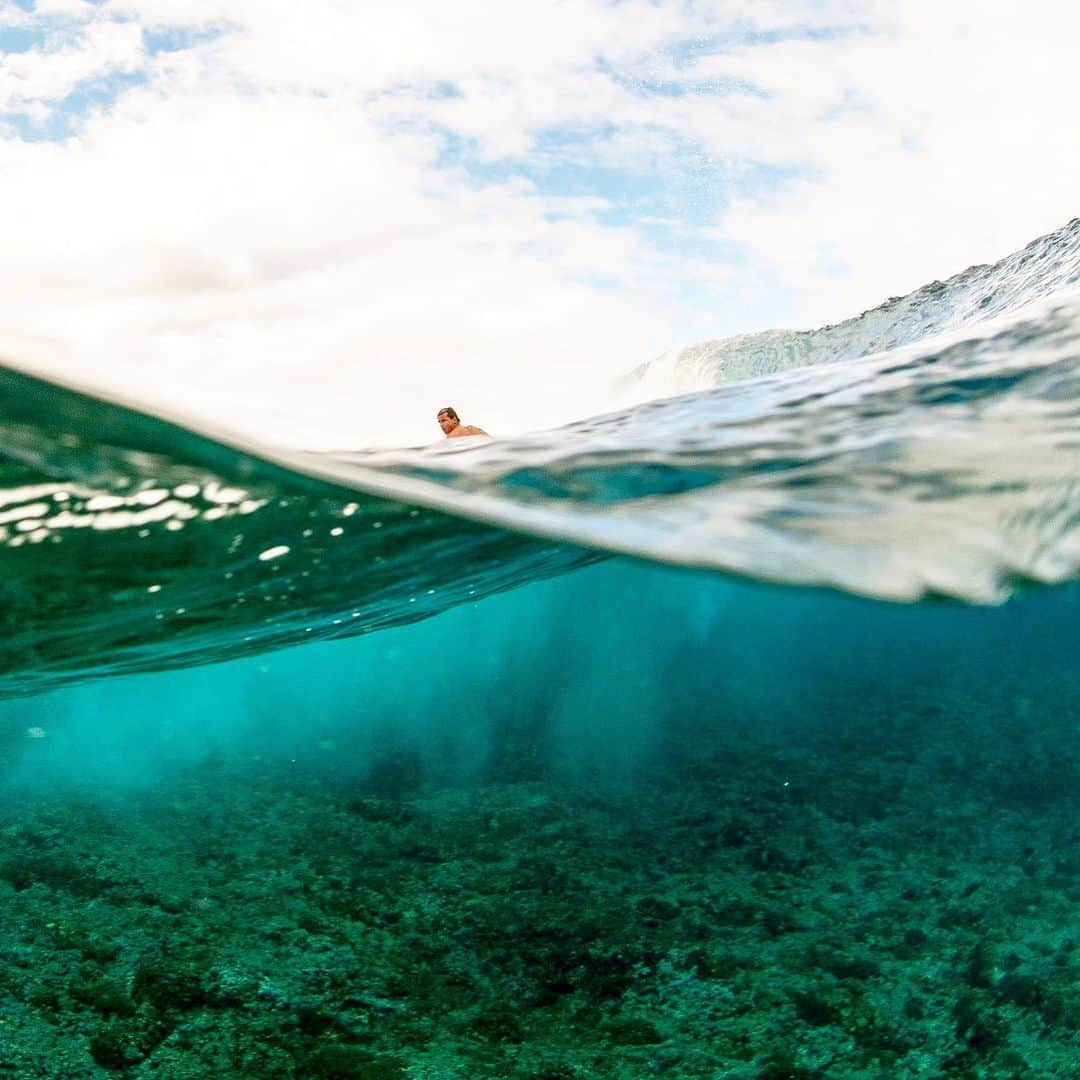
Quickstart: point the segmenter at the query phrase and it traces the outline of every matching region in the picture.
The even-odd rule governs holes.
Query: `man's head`
[[[437,414],[437,421],[445,434],[449,435],[454,429],[460,425],[460,419],[454,408],[450,407],[443,407]]]

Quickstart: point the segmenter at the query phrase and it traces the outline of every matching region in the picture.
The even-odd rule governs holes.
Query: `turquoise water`
[[[0,1056],[13,1075],[643,1077],[1075,1076],[1080,880],[1077,591],[1070,585],[983,609],[948,603],[908,607],[615,560],[453,609],[416,625],[204,667],[97,681],[0,705],[5,785],[0,807],[5,1042]]]
[[[447,448],[320,454],[264,445],[0,368],[0,1076],[25,1077],[653,1078],[1078,1077],[1080,893],[1077,437],[1080,378],[1077,223],[1022,252],[809,336],[758,336],[665,358],[628,378],[636,387],[676,370],[700,386],[553,432]]]
[[[171,674],[107,680],[3,704],[9,779],[64,775],[70,784],[122,789],[152,785],[212,751],[295,759],[330,773],[365,777],[386,747],[417,757],[418,782],[460,784],[481,780],[520,743],[529,753],[516,767],[533,780],[555,773],[630,783],[674,731],[743,732],[775,742],[829,728],[853,739],[871,739],[880,719],[915,702],[972,703],[971,734],[990,741],[995,724],[1014,725],[1021,719],[1061,746],[1062,776],[1073,765],[1078,679],[1075,653],[1080,597],[1073,585],[1016,599],[1003,607],[975,608],[946,603],[912,608],[806,590],[786,590],[616,559],[546,584],[530,585],[482,602],[470,602],[430,621],[353,640],[313,645]],[[49,737],[26,739],[25,728],[42,727]],[[1046,760],[1048,785],[1059,774]]]

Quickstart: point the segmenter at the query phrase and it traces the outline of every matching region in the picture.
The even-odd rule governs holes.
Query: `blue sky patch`
[[[161,29],[150,30],[144,29],[143,40],[149,56],[153,56],[164,53],[178,52],[197,47],[222,35],[222,28],[218,27],[207,28],[169,27]]]
[[[14,54],[26,52],[43,44],[45,37],[43,32],[39,28],[21,27],[0,28],[0,53],[9,54]]]
[[[28,142],[59,141],[69,137],[77,131],[85,119],[95,112],[109,108],[124,91],[147,82],[147,74],[140,72],[121,72],[85,80],[56,105],[45,120],[37,120],[22,112],[13,111],[0,114],[0,120],[21,139]]]

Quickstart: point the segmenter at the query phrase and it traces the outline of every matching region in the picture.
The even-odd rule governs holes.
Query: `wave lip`
[[[973,266],[943,282],[937,280],[903,297],[893,297],[877,307],[845,321],[810,331],[774,330],[697,343],[669,351],[635,369],[620,382],[619,392],[627,400],[640,400],[704,389],[727,381],[759,377],[799,367],[861,357],[926,340],[938,334],[965,330],[986,321],[1017,313],[1080,282],[1080,217],[994,264]]]

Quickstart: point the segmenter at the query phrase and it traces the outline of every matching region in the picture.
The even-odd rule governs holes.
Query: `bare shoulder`
[[[456,435],[459,431],[461,436],[475,436],[473,435],[487,436],[488,434],[485,430],[473,425],[464,425],[455,432]]]

